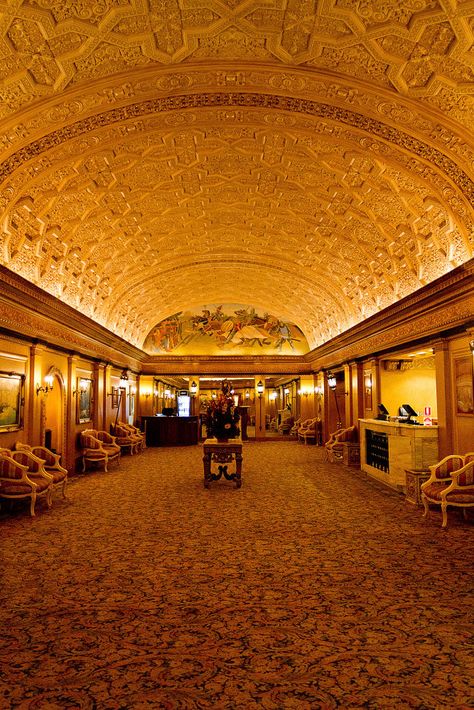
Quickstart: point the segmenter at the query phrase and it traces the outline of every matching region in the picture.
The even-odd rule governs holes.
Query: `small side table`
[[[209,438],[204,441],[203,446],[204,454],[203,458],[204,474],[204,487],[208,488],[211,481],[219,480],[223,475],[226,480],[235,481],[235,488],[240,488],[242,484],[242,443],[241,439],[230,439],[225,442],[220,442],[214,438]],[[228,465],[234,461],[235,459],[235,473],[227,473]],[[211,463],[216,463],[218,466],[218,473],[211,473]]]
[[[343,442],[343,462],[346,466],[355,467],[360,467],[360,445],[357,443],[347,442]]]
[[[419,471],[411,469],[406,469],[406,500],[418,506],[422,506],[421,493],[421,486],[430,476],[430,472],[426,470]]]

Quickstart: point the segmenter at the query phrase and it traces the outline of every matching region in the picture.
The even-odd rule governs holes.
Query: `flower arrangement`
[[[207,410],[206,425],[208,437],[215,437],[218,439],[225,439],[234,438],[238,436],[240,432],[238,424],[240,417],[236,410],[233,398],[231,395],[231,384],[226,380],[224,380],[217,398],[210,401]]]

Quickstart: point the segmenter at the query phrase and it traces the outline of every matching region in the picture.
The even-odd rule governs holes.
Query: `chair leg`
[[[427,516],[429,509],[428,502],[426,498],[422,492],[422,501],[424,506],[424,510],[423,517],[427,517]]]
[[[36,497],[36,491],[34,490],[31,495],[30,510],[30,514],[33,518],[35,515],[35,511]]]
[[[442,528],[447,528],[447,504],[448,503],[444,502],[441,504],[442,516]]]

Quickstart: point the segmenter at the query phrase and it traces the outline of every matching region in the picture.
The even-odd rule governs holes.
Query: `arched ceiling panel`
[[[473,255],[473,166],[471,49],[473,24],[468,2],[453,8],[435,0],[395,3],[333,1],[323,2],[227,2],[196,8],[193,3],[117,2],[59,4],[50,0],[0,4],[2,41],[0,131],[3,149],[0,170],[1,262],[138,346],[155,323],[171,314],[213,301],[251,303],[299,325],[313,348],[469,259]]]

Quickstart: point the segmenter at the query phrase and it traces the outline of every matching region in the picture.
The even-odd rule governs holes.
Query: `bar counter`
[[[199,418],[196,416],[183,417],[173,416],[142,416],[142,429],[146,432],[146,446],[174,446],[193,445],[198,443],[199,435]]]
[[[406,470],[425,471],[438,461],[438,427],[409,424],[372,419],[359,419],[361,469],[373,477],[383,482],[401,492],[406,492]]]

